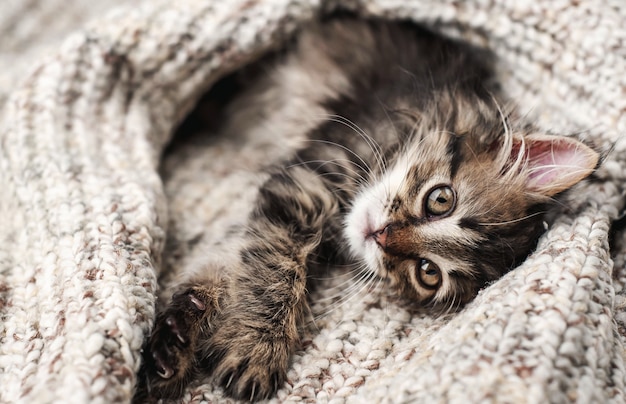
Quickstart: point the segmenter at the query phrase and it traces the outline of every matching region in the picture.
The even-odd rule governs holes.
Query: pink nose
[[[385,249],[387,244],[387,238],[389,230],[389,226],[385,226],[383,229],[376,231],[372,233],[372,236],[377,244],[382,248]]]

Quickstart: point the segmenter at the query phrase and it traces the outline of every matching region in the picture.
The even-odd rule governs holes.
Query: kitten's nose
[[[389,231],[389,224],[382,229],[372,233],[372,236],[377,244],[382,248],[385,249],[387,244],[387,238]]]

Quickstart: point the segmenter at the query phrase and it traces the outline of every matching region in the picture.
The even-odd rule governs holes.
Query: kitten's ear
[[[528,173],[527,182],[527,189],[550,197],[571,187],[591,174],[597,166],[600,157],[598,153],[580,141],[568,137],[540,134],[532,134],[524,137],[525,148],[523,170]],[[521,143],[514,144],[512,158],[516,159],[516,153],[520,151]]]

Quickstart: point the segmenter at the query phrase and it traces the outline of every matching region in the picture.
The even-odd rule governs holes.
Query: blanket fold
[[[65,40],[44,45],[45,35],[26,24],[40,13],[50,19],[50,8],[36,8],[40,0],[12,7],[13,13],[24,14],[24,20],[0,18],[0,31],[7,39],[0,57],[7,70],[0,74],[0,294],[0,402],[129,402],[133,395],[143,342],[153,325],[158,273],[189,258],[174,256],[178,247],[166,240],[193,240],[194,226],[187,212],[190,195],[211,195],[211,185],[202,180],[205,172],[223,164],[209,147],[194,147],[163,159],[162,153],[180,123],[217,80],[276,48],[314,17],[345,9],[364,18],[410,20],[493,51],[498,58],[497,73],[505,94],[543,128],[563,134],[576,133],[607,154],[593,180],[577,188],[567,211],[557,218],[524,265],[487,287],[462,312],[437,318],[412,313],[380,288],[333,308],[331,298],[345,278],[330,279],[314,309],[323,314],[293,361],[288,382],[273,400],[471,402],[489,400],[505,402],[624,402],[626,373],[624,368],[626,249],[621,231],[609,250],[609,226],[623,211],[626,174],[626,44],[626,7],[617,1],[598,4],[592,0],[517,2],[484,1],[318,0],[146,1],[141,4],[120,0],[102,17],[101,6],[90,11],[82,0],[62,4],[77,15],[49,28]],[[207,378],[191,386],[182,401],[222,401],[221,393]],[[249,150],[240,158],[261,162],[262,153]],[[201,251],[189,249],[189,255],[201,256]]]

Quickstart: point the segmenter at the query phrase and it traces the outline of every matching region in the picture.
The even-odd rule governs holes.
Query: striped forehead
[[[448,153],[447,140],[448,135],[442,135],[440,141],[422,141],[415,144],[399,157],[394,166],[393,171],[404,178],[402,187],[398,190],[408,197],[415,197],[429,182],[449,182],[451,178],[451,167],[454,159],[452,155]]]

